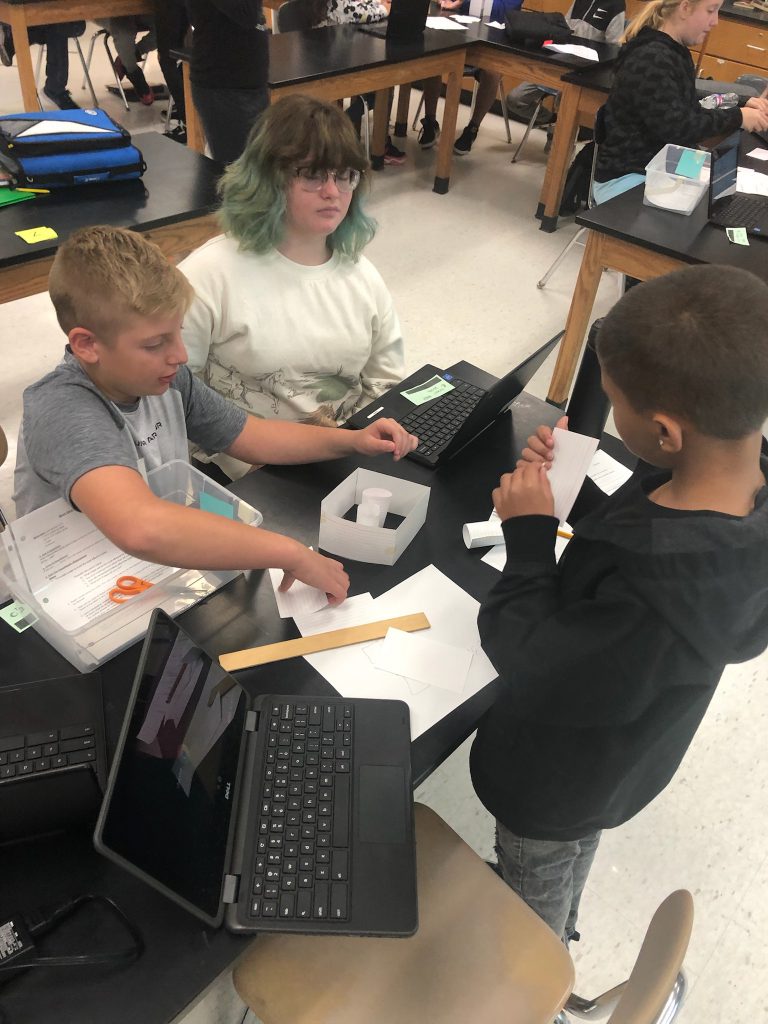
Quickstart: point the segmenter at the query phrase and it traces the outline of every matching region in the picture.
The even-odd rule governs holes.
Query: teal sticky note
[[[214,496],[205,492],[201,492],[200,497],[200,508],[202,510],[217,514],[229,519],[234,519],[234,508],[232,504],[227,501]]]
[[[681,154],[677,164],[676,173],[691,179],[698,180],[700,176],[701,171],[706,155],[705,153],[692,150],[684,149]]]

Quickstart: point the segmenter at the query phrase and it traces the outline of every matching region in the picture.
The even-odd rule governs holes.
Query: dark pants
[[[193,98],[199,114],[213,159],[223,163],[230,163],[239,157],[243,151],[250,131],[259,116],[269,106],[269,93],[266,86],[250,90],[201,87],[193,83],[192,88]]]
[[[69,64],[68,49],[68,38],[82,35],[85,30],[85,22],[72,22],[31,28],[29,32],[30,42],[34,44],[44,44],[46,48],[46,67],[45,92],[52,96],[59,95],[67,89]]]
[[[175,107],[177,119],[185,122],[185,109],[182,72],[178,62],[170,57],[169,49],[183,46],[189,23],[185,7],[181,0],[163,0],[156,8],[155,19],[159,65]]]

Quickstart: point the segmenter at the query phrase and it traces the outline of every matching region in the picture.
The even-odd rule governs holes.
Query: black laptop
[[[260,695],[254,699],[164,612],[154,612],[142,653],[95,834],[95,848],[209,924],[241,932],[282,931],[388,935],[411,935],[418,927],[408,706],[400,701]]]
[[[740,133],[736,132],[712,149],[711,158],[708,219],[713,224],[722,228],[744,228],[749,235],[768,237],[768,196],[763,196],[736,192]]]
[[[558,334],[490,387],[487,387],[488,374],[466,363],[462,378],[428,364],[355,414],[346,422],[346,426],[362,429],[381,417],[393,418],[419,438],[419,446],[407,457],[433,468],[453,457],[491,425],[521,392],[552,351],[563,335]],[[435,394],[433,398],[424,399],[427,394]]]
[[[359,31],[387,39],[407,42],[420,38],[424,31],[429,10],[430,0],[392,0],[390,11],[386,21],[372,24],[358,25]]]

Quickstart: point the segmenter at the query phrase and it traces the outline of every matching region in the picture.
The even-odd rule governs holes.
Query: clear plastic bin
[[[646,167],[646,177],[643,203],[647,205],[687,215],[691,214],[708,189],[710,166],[710,154],[703,151],[688,149],[667,143],[653,158]],[[698,177],[694,178],[678,172],[682,160],[683,164],[703,158]]]
[[[172,616],[176,616],[238,576],[238,571],[177,569],[144,592],[119,605],[101,602],[104,609],[91,615],[86,625],[76,628],[67,628],[46,609],[53,596],[51,588],[59,585],[59,580],[45,588],[31,586],[18,555],[16,538],[20,540],[27,516],[14,522],[2,535],[3,546],[0,550],[0,577],[15,599],[28,606],[37,620],[34,627],[55,649],[81,671],[90,671],[130,645],[146,633],[150,615],[154,608],[161,607]],[[169,501],[197,509],[206,503],[204,495],[212,499],[217,511],[223,513],[225,504],[231,511],[232,518],[247,525],[259,526],[263,520],[262,514],[183,460],[174,460],[148,473],[148,484],[156,495]],[[201,551],[206,540],[201,536]]]

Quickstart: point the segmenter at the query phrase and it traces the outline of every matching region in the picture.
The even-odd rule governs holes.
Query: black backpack
[[[576,214],[582,206],[588,206],[589,187],[595,143],[590,141],[578,152],[570,166],[566,178],[559,212],[561,216]]]
[[[571,37],[571,31],[562,13],[558,12],[546,12],[522,10],[507,10],[505,14],[505,31],[509,40],[514,43],[530,47],[539,47],[548,40],[557,43],[562,43]]]

